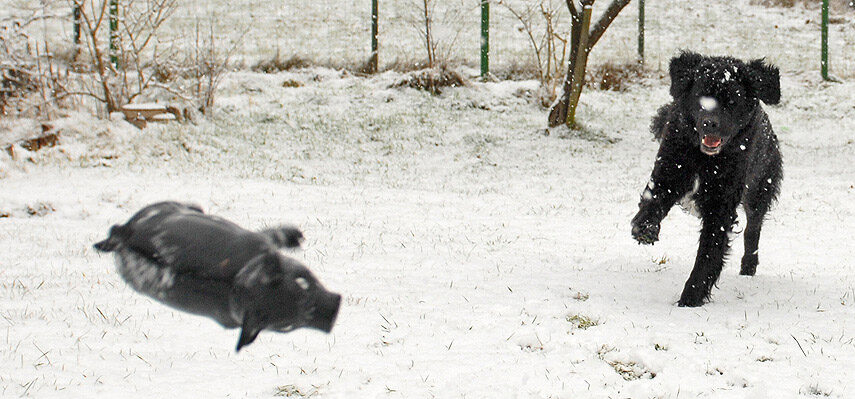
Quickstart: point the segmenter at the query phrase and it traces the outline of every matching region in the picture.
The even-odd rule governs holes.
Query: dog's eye
[[[305,278],[301,277],[296,277],[295,282],[299,285],[301,289],[306,290],[310,287],[310,283]]]

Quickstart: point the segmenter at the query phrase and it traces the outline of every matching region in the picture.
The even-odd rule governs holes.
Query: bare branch
[[[614,20],[623,8],[630,3],[630,0],[613,0],[595,25],[591,29],[589,36],[588,44],[586,50],[590,51],[604,33],[608,27]],[[593,0],[588,0],[592,2],[593,4]]]
[[[65,98],[73,96],[84,96],[93,98],[102,103],[106,102],[106,99],[92,92],[86,91],[69,91],[71,92],[66,92],[56,97],[59,100],[65,99]]]
[[[524,31],[525,31],[532,46],[535,56],[538,68],[538,72],[542,81],[544,77],[541,55],[542,49],[542,44],[539,45],[534,35],[533,29],[531,25],[531,17],[532,9],[531,5],[526,11],[527,11],[525,15],[519,12],[509,4],[501,1],[497,4],[503,5],[523,26]]]
[[[579,17],[579,12],[576,7],[575,4],[575,0],[566,0],[566,3],[569,10],[571,14],[574,19],[578,19]]]
[[[153,82],[151,86],[165,91],[188,102],[193,102],[194,98],[188,96],[180,91],[176,90],[169,86],[158,82]]]

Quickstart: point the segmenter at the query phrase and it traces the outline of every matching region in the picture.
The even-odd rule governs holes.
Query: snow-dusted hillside
[[[757,277],[738,277],[738,255],[729,260],[710,304],[691,310],[674,305],[694,260],[699,221],[675,208],[663,223],[660,243],[643,248],[630,239],[629,224],[658,147],[646,128],[655,109],[668,100],[667,79],[650,78],[623,93],[586,90],[578,117],[588,126],[584,133],[543,135],[546,112],[531,104],[536,82],[475,83],[434,96],[410,89],[388,89],[401,76],[391,73],[364,79],[321,68],[271,75],[238,72],[226,76],[215,117],[198,125],[159,125],[140,131],[121,121],[107,122],[76,113],[56,123],[63,133],[61,146],[0,159],[0,397],[193,397],[446,398],[517,397],[522,398],[853,397],[855,357],[855,169],[855,83],[823,84],[815,71],[799,72],[795,62],[782,62],[782,105],[766,108],[782,144],[786,171],[781,198],[764,226]],[[235,355],[236,330],[224,330],[208,319],[177,312],[133,292],[116,274],[111,258],[96,254],[91,245],[145,204],[164,199],[191,201],[251,229],[284,222],[300,225],[308,240],[295,255],[309,265],[325,286],[345,296],[338,322],[330,336],[304,329],[288,334],[262,333],[256,343]],[[24,129],[25,122],[3,122],[6,129]],[[283,88],[285,80],[299,81],[303,87]],[[732,253],[743,251],[739,235]],[[746,52],[764,53],[759,43]]]

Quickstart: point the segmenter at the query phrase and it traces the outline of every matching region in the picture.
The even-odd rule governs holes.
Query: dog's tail
[[[93,246],[97,251],[102,252],[110,252],[115,250],[125,241],[126,235],[125,227],[120,225],[115,225],[110,228],[110,231],[107,239],[101,241],[94,244]]]

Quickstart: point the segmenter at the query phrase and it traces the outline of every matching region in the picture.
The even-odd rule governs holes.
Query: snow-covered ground
[[[0,383],[3,396],[67,397],[264,396],[371,397],[779,397],[855,395],[855,266],[852,261],[855,212],[855,140],[855,84],[824,84],[811,75],[784,75],[782,106],[767,108],[781,140],[786,164],[782,196],[763,230],[758,276],[738,277],[738,255],[729,261],[710,304],[693,310],[674,306],[692,264],[697,242],[698,220],[675,209],[663,223],[662,242],[641,248],[630,238],[628,225],[657,149],[645,127],[656,107],[667,99],[667,81],[649,80],[625,93],[586,91],[580,116],[589,126],[583,135],[543,135],[545,113],[527,102],[535,83],[476,83],[436,97],[410,89],[387,89],[398,77],[391,72],[372,79],[349,77],[326,69],[274,75],[232,74],[224,85],[217,117],[198,126],[162,125],[138,131],[122,122],[105,123],[77,114],[67,121],[64,145],[31,154],[32,160],[3,158],[0,200],[0,242],[4,265],[0,271]],[[198,202],[208,211],[252,228],[283,222],[299,224],[309,240],[296,256],[309,264],[324,284],[345,296],[338,322],[331,335],[305,330],[287,334],[262,333],[258,341],[237,355],[233,351],[238,331],[224,330],[208,319],[177,312],[135,293],[118,278],[110,258],[96,254],[90,245],[145,204],[167,198]],[[299,80],[303,88],[281,88],[284,80]]]
[[[0,160],[0,397],[305,397],[340,398],[518,397],[522,398],[855,397],[855,243],[855,83],[826,84],[804,66],[814,42],[792,39],[792,51],[768,54],[782,69],[782,105],[766,108],[782,144],[786,173],[780,200],[763,228],[757,277],[739,277],[740,235],[710,304],[691,310],[674,305],[695,258],[699,221],[675,208],[663,223],[660,243],[642,248],[630,238],[629,225],[658,147],[646,129],[656,108],[668,100],[667,79],[651,77],[622,93],[585,90],[579,112],[585,132],[543,134],[547,112],[534,105],[536,82],[475,83],[434,96],[410,89],[389,89],[401,76],[391,72],[365,79],[322,68],[270,75],[236,72],[225,77],[214,117],[197,125],[152,125],[142,132],[121,121],[103,121],[78,113],[56,123],[62,134],[60,146]],[[297,253],[327,287],[344,295],[341,313],[331,335],[302,329],[288,334],[262,333],[256,342],[236,355],[237,330],[224,330],[211,320],[178,312],[133,292],[115,273],[112,258],[94,253],[91,245],[145,204],[166,199],[198,202],[207,211],[253,229],[280,223],[297,223],[308,239]],[[691,44],[679,24],[667,32],[684,37],[683,47],[756,57],[774,50],[776,45],[747,46],[718,40]],[[791,38],[810,37],[815,27],[792,18],[798,11],[771,10]],[[0,128],[27,131],[27,121],[1,121]],[[284,81],[298,81],[303,87],[283,87]]]

